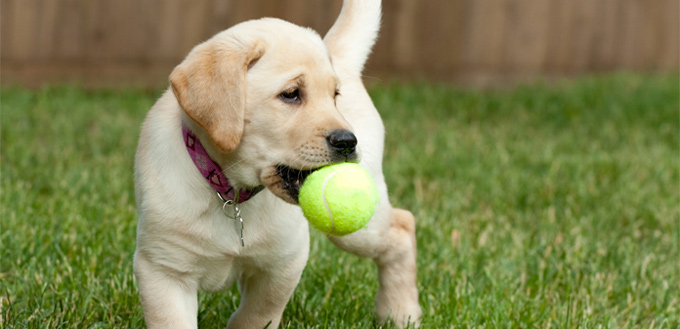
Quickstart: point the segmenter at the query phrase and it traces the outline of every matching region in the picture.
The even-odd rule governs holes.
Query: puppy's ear
[[[250,63],[260,58],[264,53],[264,48],[258,43],[247,46],[237,42],[231,45],[225,43],[207,42],[196,47],[181,64],[174,69],[169,78],[173,92],[180,105],[187,115],[205,130],[219,149],[224,152],[231,152],[239,145],[244,129],[244,119],[246,103],[246,72]]]

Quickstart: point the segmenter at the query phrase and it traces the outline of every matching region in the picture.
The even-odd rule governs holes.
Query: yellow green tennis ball
[[[315,171],[306,178],[299,192],[299,203],[306,218],[316,229],[329,234],[339,236],[350,234],[364,227],[373,216],[378,199],[377,187],[370,176],[359,164],[349,163],[343,163],[324,167]]]

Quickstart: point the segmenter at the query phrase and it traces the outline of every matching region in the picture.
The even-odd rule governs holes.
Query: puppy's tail
[[[338,18],[324,38],[324,41],[330,52],[335,67],[351,74],[360,74],[376,40],[380,26],[381,16],[381,0],[344,0],[341,12]]]

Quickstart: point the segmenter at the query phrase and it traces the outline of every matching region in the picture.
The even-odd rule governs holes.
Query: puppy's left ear
[[[219,149],[224,152],[231,152],[238,146],[243,133],[246,102],[246,72],[250,63],[260,58],[264,53],[264,47],[258,43],[247,45],[240,42],[218,42],[210,40],[195,48],[180,65],[174,69],[169,78],[173,92],[181,107],[188,116],[204,129]]]

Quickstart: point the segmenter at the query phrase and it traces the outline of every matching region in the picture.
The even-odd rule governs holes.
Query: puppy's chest
[[[245,272],[252,266],[247,260],[253,251],[262,248],[254,244],[253,239],[262,235],[255,226],[250,228],[250,240],[243,239],[249,243],[241,246],[240,239],[240,225],[235,224],[234,219],[216,216],[212,219],[212,224],[204,228],[206,234],[202,236],[202,241],[192,247],[197,256],[193,260],[194,274],[202,290],[211,291],[221,290],[230,287]]]
[[[225,214],[221,210],[210,212],[201,218],[197,224],[200,228],[192,249],[200,256],[194,259],[194,266],[201,289],[211,291],[219,290],[230,287],[242,274],[254,269],[262,270],[288,257],[292,257],[291,249],[305,248],[305,244],[300,244],[307,232],[306,226],[299,226],[299,219],[294,219],[290,217],[281,218],[268,211],[258,211],[250,207],[245,207],[241,212],[242,222],[229,213]]]

